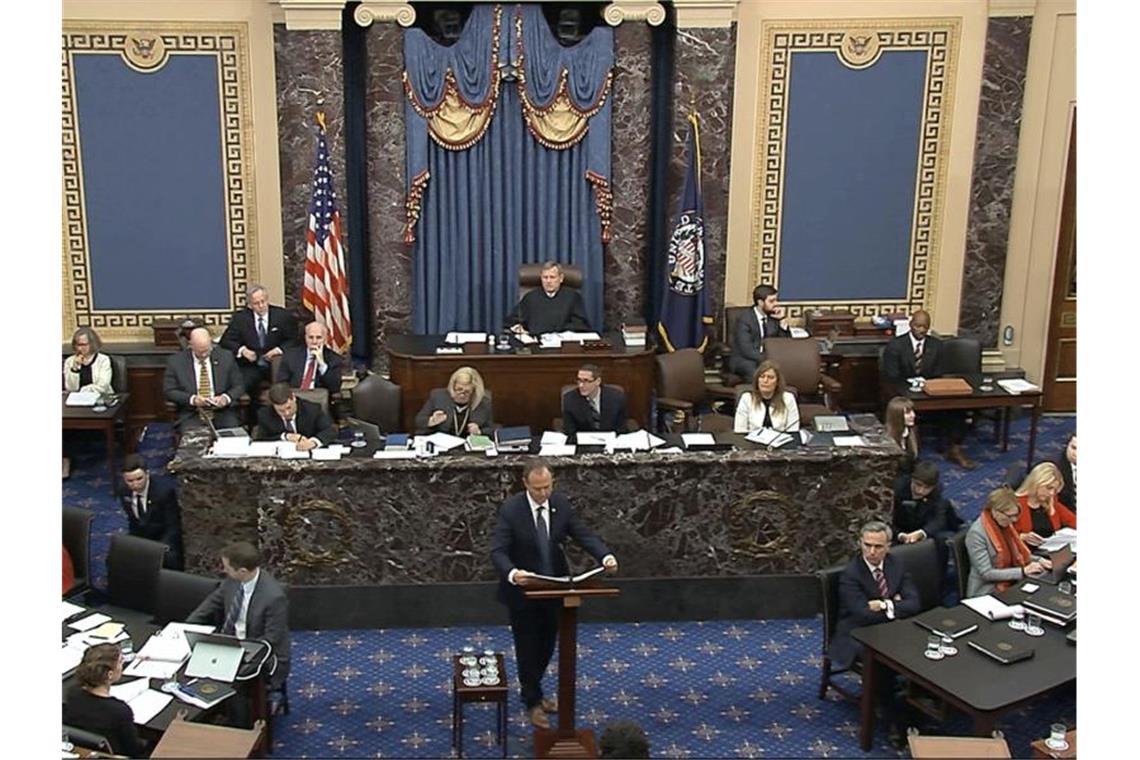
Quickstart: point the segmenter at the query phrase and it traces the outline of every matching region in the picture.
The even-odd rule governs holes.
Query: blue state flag
[[[683,189],[679,201],[678,212],[668,244],[666,274],[658,332],[666,349],[671,352],[686,348],[696,348],[703,353],[708,341],[707,328],[713,321],[708,307],[705,238],[700,179],[701,169],[698,120],[695,113],[689,113],[690,128],[687,143],[687,161]]]

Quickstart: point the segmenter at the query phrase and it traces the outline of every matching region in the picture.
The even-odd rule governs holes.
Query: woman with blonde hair
[[[916,424],[916,415],[913,402],[908,398],[901,396],[896,396],[888,402],[884,416],[887,435],[898,444],[904,453],[903,463],[900,467],[900,475],[908,475],[912,472],[919,453],[919,445]]]
[[[415,417],[415,434],[426,434],[441,432],[462,437],[474,434],[489,434],[493,423],[492,401],[481,376],[473,367],[463,366],[453,372],[446,388],[436,388],[430,392],[429,397]]]
[[[785,382],[778,364],[772,361],[763,361],[753,375],[750,391],[742,393],[737,402],[734,424],[734,432],[747,433],[764,428],[768,428],[783,432],[799,431],[800,425],[798,408],[794,394],[785,390]]]
[[[1038,546],[1062,527],[1077,528],[1076,515],[1065,505],[1060,502],[1058,495],[1063,488],[1064,481],[1057,466],[1051,462],[1042,462],[1034,467],[1027,475],[1016,492],[1017,500],[1021,508],[1020,515],[1015,525],[1022,540],[1029,546]]]
[[[973,597],[1003,591],[1013,583],[1023,578],[1041,573],[1052,566],[1048,559],[1035,560],[1014,526],[1021,509],[1016,497],[1007,485],[991,491],[979,517],[971,525],[966,534],[965,543],[970,562],[966,596]]]
[[[86,650],[74,674],[78,683],[69,691],[63,709],[63,722],[68,725],[102,735],[109,741],[115,754],[132,757],[145,756],[145,749],[137,733],[131,708],[123,701],[111,696],[110,687],[122,676],[123,662],[119,644],[96,644]]]
[[[65,360],[63,366],[63,379],[64,389],[70,391],[94,391],[102,395],[112,394],[112,366],[109,357],[101,352],[102,343],[96,331],[89,327],[79,327],[72,336],[71,343],[74,354]]]

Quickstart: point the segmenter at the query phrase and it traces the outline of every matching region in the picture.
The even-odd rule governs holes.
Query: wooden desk
[[[153,758],[250,758],[263,738],[265,725],[264,721],[258,720],[252,729],[240,729],[177,720],[172,723],[150,755]]]
[[[1031,743],[1032,757],[1048,760],[1048,759],[1067,760],[1077,757],[1077,732],[1075,728],[1066,732],[1066,740],[1069,745],[1068,749],[1059,751],[1051,749],[1046,745],[1046,739],[1039,739]]]
[[[614,348],[604,351],[539,350],[536,345],[530,347],[530,353],[519,353],[518,343],[513,351],[476,354],[435,354],[435,348],[443,343],[443,336],[398,335],[389,337],[387,345],[391,378],[402,389],[401,430],[413,431],[415,416],[434,388],[446,387],[451,374],[461,366],[473,366],[482,376],[487,389],[493,393],[494,422],[509,426],[528,425],[536,432],[549,429],[554,418],[561,416],[561,387],[574,382],[577,370],[583,363],[594,363],[600,368],[604,382],[621,385],[625,389],[628,414],[644,428],[648,427],[655,374],[654,352],[651,347],[626,348],[619,335],[609,336]]]
[[[508,681],[504,655],[498,652],[494,656],[499,677],[498,684],[469,686],[465,683],[463,672],[467,667],[459,661],[466,655],[457,655],[452,657],[453,669],[453,704],[452,727],[452,745],[458,757],[463,758],[463,741],[464,705],[471,703],[492,702],[496,703],[496,731],[497,741],[501,745],[503,758],[507,757],[507,704],[509,693]],[[481,652],[470,654],[475,658],[486,656]],[[471,668],[483,667],[476,665]]]
[[[104,411],[97,412],[91,407],[75,407],[66,405],[67,392],[63,392],[62,397],[62,430],[102,430],[105,436],[110,477],[113,491],[116,480],[115,463],[116,444],[115,437],[116,424],[125,420],[127,405],[130,393],[117,394],[114,404],[109,404]],[[127,434],[125,445],[128,452],[131,448],[131,437]]]
[[[970,395],[934,397],[918,392],[907,390],[906,395],[913,403],[916,410],[920,415],[924,412],[948,410],[965,410],[1000,409],[1005,411],[1002,427],[1002,452],[1008,450],[1009,426],[1010,418],[1007,411],[1012,408],[1029,407],[1031,414],[1031,423],[1027,454],[1027,467],[1032,467],[1035,448],[1038,422],[1043,403],[1043,395],[1041,391],[1017,394],[1009,394],[995,383],[992,391],[983,392],[978,389],[979,385],[978,378],[966,378],[973,390]]]

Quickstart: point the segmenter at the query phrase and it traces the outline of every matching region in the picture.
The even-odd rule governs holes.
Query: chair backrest
[[[970,561],[965,542],[967,532],[963,530],[945,541],[955,562],[956,582],[959,600],[967,598],[967,588],[970,569]]]
[[[779,366],[786,385],[794,387],[800,397],[816,395],[820,383],[821,363],[818,341],[812,338],[800,339],[785,337],[776,337],[763,340],[763,358],[774,362]]]
[[[111,382],[112,390],[116,393],[124,393],[128,391],[128,377],[126,356],[121,355],[106,354],[110,360],[112,369],[112,378]]]
[[[684,400],[696,404],[705,400],[707,392],[704,374],[704,357],[696,348],[687,348],[675,352],[658,354],[655,358],[657,369],[657,396]]]
[[[893,546],[889,552],[900,560],[916,586],[920,601],[921,612],[940,605],[940,591],[942,571],[937,546],[934,538],[928,538],[920,542]]]
[[[94,517],[94,512],[74,507],[64,506],[62,510],[62,543],[67,549],[73,564],[75,575],[75,588],[86,587],[89,582],[90,574],[89,560],[90,556],[90,541],[91,527]]]
[[[294,395],[298,398],[319,404],[326,414],[330,414],[329,391],[325,388],[315,388],[306,390],[300,389],[294,389]]]
[[[845,566],[844,563],[833,567],[818,571],[816,575],[820,582],[820,603],[823,620],[822,652],[826,654],[829,650],[831,641],[837,625],[839,609],[839,598],[838,594],[839,580]]]
[[[155,623],[162,624],[173,621],[184,621],[194,610],[220,583],[220,579],[196,575],[164,568],[159,572],[155,613]]]
[[[518,296],[519,300],[534,288],[541,287],[541,279],[542,263],[524,263],[519,266],[518,273],[518,281],[519,287]],[[581,289],[583,281],[582,269],[578,266],[570,264],[562,263],[561,267],[564,275],[563,286],[577,289]]]
[[[755,307],[751,306],[725,306],[722,322],[721,341],[727,345],[731,346],[732,337],[736,322],[739,318]]]
[[[116,534],[111,537],[110,548],[107,557],[107,580],[108,600],[110,604],[146,613],[154,613],[158,590],[158,579],[167,547],[163,543],[124,534]]]
[[[939,371],[945,375],[966,375],[975,376],[981,374],[981,348],[978,339],[958,337],[945,340],[942,347],[942,354],[938,364]]]
[[[270,376],[270,382],[276,384],[283,357],[283,354],[278,354],[269,360]]]
[[[385,433],[399,431],[402,394],[400,386],[377,374],[370,374],[359,382],[352,391],[352,400],[353,416],[376,425]]]
[[[88,730],[64,724],[61,729],[68,734],[68,739],[73,745],[109,754],[113,754],[113,750],[109,740],[103,735]]]

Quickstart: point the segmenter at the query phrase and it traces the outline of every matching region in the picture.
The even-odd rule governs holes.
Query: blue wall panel
[[[182,310],[227,308],[230,304],[218,85],[217,58],[211,55],[173,55],[161,70],[144,75],[129,68],[118,55],[76,54],[74,64],[86,218],[94,307],[100,310]]]
[[[907,279],[927,53],[923,51],[885,51],[869,69],[853,70],[843,65],[832,52],[794,52],[790,68],[778,287],[783,301],[905,298],[907,294]]]

